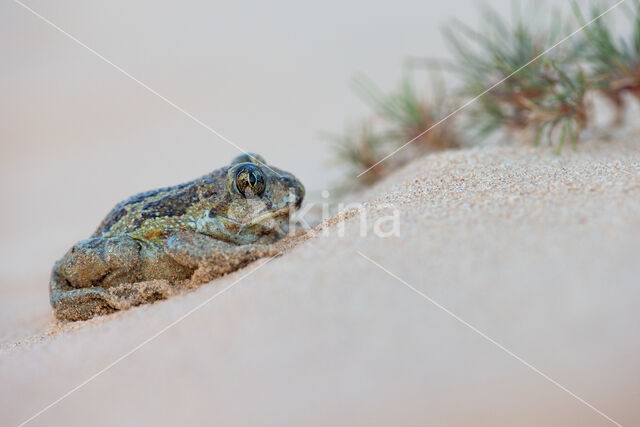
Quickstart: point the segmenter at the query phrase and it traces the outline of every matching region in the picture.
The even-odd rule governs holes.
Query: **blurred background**
[[[637,230],[615,215],[619,205],[633,213],[633,198],[612,183],[613,203],[603,197],[582,205],[567,201],[587,219],[548,215],[565,206],[554,198],[527,199],[544,202],[544,222],[534,214],[504,218],[491,210],[491,197],[471,211],[466,204],[442,204],[433,219],[417,204],[406,219],[411,238],[318,240],[316,251],[294,251],[194,316],[165,335],[33,423],[74,425],[148,422],[147,415],[167,424],[210,422],[210,415],[241,413],[250,425],[275,419],[297,424],[334,402],[320,420],[343,420],[345,424],[408,424],[422,419],[449,425],[608,425],[607,420],[415,295],[356,255],[353,249],[365,245],[372,258],[390,263],[399,276],[428,290],[437,299],[611,416],[637,420],[637,344],[632,327],[637,306]],[[53,319],[48,299],[48,279],[53,264],[76,242],[89,236],[115,203],[138,192],[191,180],[228,163],[238,150],[12,0],[0,2],[0,204],[0,350],[9,349],[0,363],[0,396],[7,397],[0,418],[21,420],[47,405],[235,279],[231,276],[168,303],[148,305],[100,323],[73,325],[49,341],[11,351],[11,344],[24,337],[47,335]],[[350,80],[361,71],[384,91],[396,89],[406,57],[450,57],[441,29],[453,17],[475,28],[483,2],[510,17],[512,0],[384,1],[166,1],[24,0],[24,4],[244,149],[262,154],[269,162],[296,175],[305,184],[311,201],[345,175],[331,164],[332,150],[321,132],[338,132],[372,110],[352,92]],[[431,183],[448,182],[457,192],[459,177],[449,171],[446,152],[439,166],[421,172]],[[534,1],[542,18],[571,9],[567,0]],[[532,172],[547,176],[583,155],[571,152]],[[620,29],[629,23],[618,9],[608,17]],[[588,214],[595,204],[604,212],[591,223]],[[471,173],[467,163],[459,159],[453,166]],[[470,218],[470,211],[496,214]],[[515,233],[504,232],[503,224],[512,225]],[[332,272],[326,260],[341,266]],[[597,181],[607,172],[595,171]],[[517,200],[513,206],[532,206]]]
[[[403,60],[410,56],[447,57],[447,48],[439,30],[452,16],[472,25],[478,23],[480,2],[469,0],[431,1],[327,1],[312,3],[292,1],[255,2],[155,1],[49,1],[29,0],[25,4],[246,150],[261,153],[270,162],[299,176],[312,197],[335,180],[339,172],[330,165],[330,147],[319,134],[320,130],[340,132],[349,120],[367,113],[367,107],[350,90],[349,79],[361,70],[382,88],[394,88],[401,73]],[[0,230],[0,342],[25,334],[25,328],[38,328],[47,322],[47,284],[50,267],[74,242],[87,237],[116,202],[140,191],[187,181],[225,164],[238,153],[236,149],[16,3],[9,1],[0,3],[0,71],[1,211]],[[541,10],[569,9],[568,1],[541,1]],[[495,0],[487,3],[509,15],[510,0]]]

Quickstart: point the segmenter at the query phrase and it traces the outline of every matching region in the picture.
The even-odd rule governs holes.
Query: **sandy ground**
[[[44,282],[38,288],[17,283],[5,290],[0,375],[1,425],[14,425],[26,420],[103,369],[109,368],[31,421],[29,425],[400,425],[586,425],[640,425],[640,382],[638,314],[640,262],[640,143],[636,137],[626,142],[585,143],[576,153],[568,149],[560,156],[545,148],[488,148],[438,154],[422,158],[365,193],[369,232],[362,236],[359,215],[346,220],[345,235],[340,238],[337,224],[268,264],[261,261],[185,296],[63,328],[53,326]],[[388,203],[400,210],[400,236],[382,238],[371,232],[375,220],[389,214]],[[419,291],[422,296],[363,257],[358,250]],[[12,311],[6,301],[13,297],[22,302]]]

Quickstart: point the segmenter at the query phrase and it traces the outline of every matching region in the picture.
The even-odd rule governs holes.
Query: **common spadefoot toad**
[[[285,234],[290,216],[301,205],[305,191],[299,180],[291,174],[267,164],[261,156],[249,152],[235,158],[230,165],[183,184],[140,193],[118,204],[105,218],[91,237],[76,244],[54,266],[50,283],[50,300],[57,318],[63,320],[83,320],[133,305],[149,302],[166,297],[166,293],[157,283],[172,284],[189,279],[204,261],[212,264],[210,270],[219,275],[232,271],[268,253],[265,248]]]

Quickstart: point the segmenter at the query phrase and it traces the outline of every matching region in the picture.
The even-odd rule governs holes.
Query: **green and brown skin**
[[[265,245],[275,241],[284,235],[290,216],[301,205],[305,191],[303,185],[291,174],[269,165],[259,155],[247,153],[236,157],[231,164],[188,183],[138,194],[120,203],[108,214],[91,238],[77,243],[54,265],[50,285],[50,299],[56,315],[60,320],[84,320],[96,315],[109,313],[118,309],[110,304],[109,289],[121,285],[159,279],[173,283],[190,278],[203,260],[218,260],[222,265],[216,271],[222,274],[238,268],[263,254]]]

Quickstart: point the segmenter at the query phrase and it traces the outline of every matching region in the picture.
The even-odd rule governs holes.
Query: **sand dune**
[[[340,221],[331,220],[326,237],[321,233],[268,263],[261,261],[183,296],[109,316],[62,327],[53,325],[49,307],[40,303],[30,319],[43,319],[21,338],[5,342],[1,352],[0,393],[3,398],[0,425],[12,425],[26,420],[104,368],[108,369],[31,421],[31,425],[194,425],[201,424],[222,425],[586,425],[640,425],[640,384],[638,314],[640,291],[640,147],[637,139],[624,142],[588,142],[559,156],[545,148],[486,148],[436,154],[418,160],[361,195],[369,214],[366,235],[362,236],[359,214],[346,219],[344,237],[338,235]],[[370,231],[376,219],[389,214],[389,205],[400,210],[400,236],[381,238]],[[47,298],[45,284],[29,298],[40,301]],[[198,309],[160,335],[155,335],[193,309]],[[362,255],[384,266],[385,272]]]

